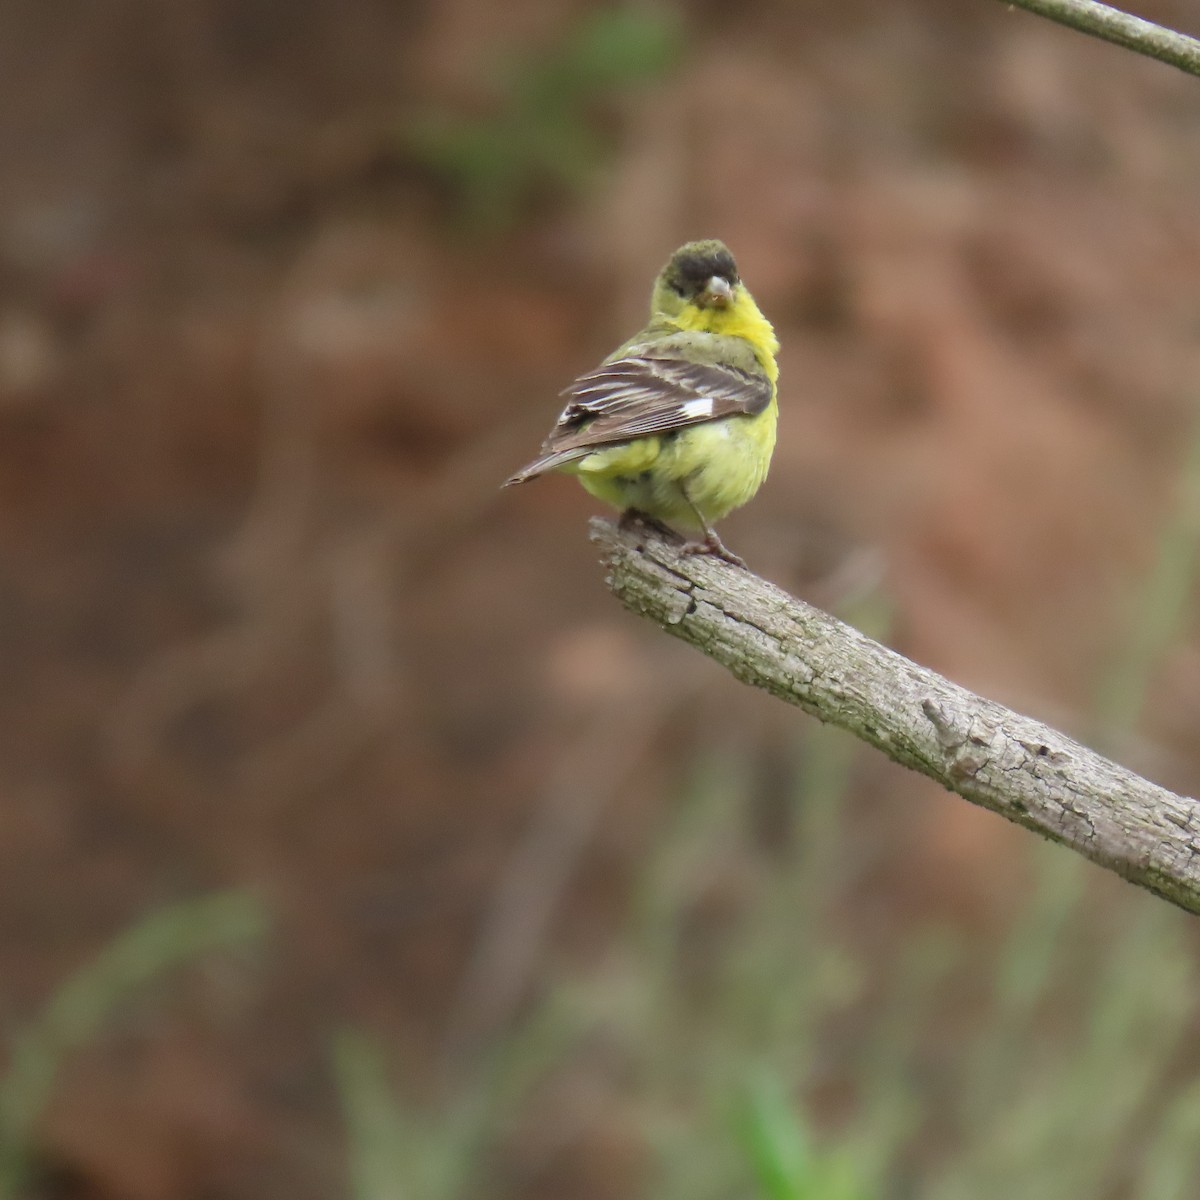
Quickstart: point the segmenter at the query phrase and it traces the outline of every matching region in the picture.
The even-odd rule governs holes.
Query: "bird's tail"
[[[527,482],[545,473],[556,469],[586,456],[588,449],[577,448],[570,450],[561,450],[544,454],[531,462],[508,478],[501,486],[506,487]]]

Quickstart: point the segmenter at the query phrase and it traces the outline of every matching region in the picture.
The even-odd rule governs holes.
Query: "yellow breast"
[[[673,321],[679,328],[691,331],[705,332],[743,339],[752,349],[757,360],[774,387],[778,380],[778,365],[775,357],[780,347],[772,326],[759,309],[751,294],[739,283],[736,288],[733,301],[726,308],[687,306]]]

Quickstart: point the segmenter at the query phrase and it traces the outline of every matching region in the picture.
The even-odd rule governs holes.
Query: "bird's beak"
[[[721,276],[713,275],[697,298],[702,307],[726,308],[733,298],[733,289],[729,282]]]

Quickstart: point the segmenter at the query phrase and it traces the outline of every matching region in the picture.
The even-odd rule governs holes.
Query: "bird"
[[[779,343],[772,327],[741,280],[733,255],[722,241],[709,239],[685,243],[672,254],[652,285],[649,324],[562,391],[567,403],[536,457],[501,485],[518,485],[555,470],[575,475],[587,492],[620,510],[623,529],[641,520],[702,535],[684,542],[684,554],[706,553],[743,567],[745,562],[726,548],[712,526],[755,495],[766,478],[776,440]]]

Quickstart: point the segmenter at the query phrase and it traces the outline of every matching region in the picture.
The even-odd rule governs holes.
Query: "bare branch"
[[[607,562],[609,587],[626,606],[703,651],[742,681],[764,689],[875,746],[899,764],[922,773],[969,800],[1065,846],[1189,911],[1200,912],[1200,803],[1157,786],[1043,724],[976,695],[874,641],[839,620],[791,596],[749,572],[704,555],[681,555],[679,543],[646,526],[627,531],[596,519],[591,534]]]
[[[1093,0],[1003,0],[1011,7],[1018,7],[1074,29],[1175,67],[1192,75],[1200,76],[1200,41]]]

